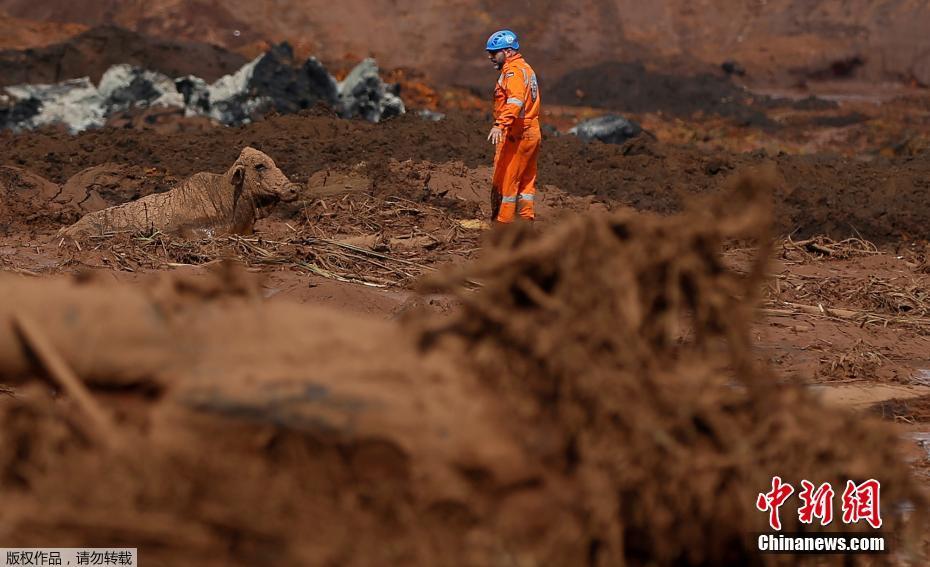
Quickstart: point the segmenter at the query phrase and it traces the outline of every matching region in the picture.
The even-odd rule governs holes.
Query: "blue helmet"
[[[487,42],[487,51],[498,51],[506,48],[519,49],[519,44],[516,33],[508,29],[504,29],[496,32],[491,35]]]

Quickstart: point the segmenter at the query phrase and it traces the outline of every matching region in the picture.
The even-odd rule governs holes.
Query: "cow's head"
[[[247,195],[258,208],[266,208],[280,201],[290,202],[297,198],[299,186],[291,182],[268,155],[251,147],[247,147],[242,150],[239,157],[226,174],[229,183],[235,187],[238,193]]]

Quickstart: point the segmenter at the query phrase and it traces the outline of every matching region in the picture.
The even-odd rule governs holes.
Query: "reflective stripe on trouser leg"
[[[502,223],[511,223],[516,215],[518,201],[520,201],[520,218],[532,220],[535,216],[532,201],[528,199],[518,200],[519,195],[535,195],[535,187],[537,167],[536,163],[540,143],[538,131],[521,131],[511,132],[496,156],[493,186],[501,193],[501,204],[495,220]],[[514,138],[512,142],[510,136]]]
[[[496,220],[503,223],[508,223],[514,220],[516,212],[516,203],[517,199],[516,196],[502,196],[500,206]]]
[[[519,193],[517,200],[517,212],[520,217],[526,220],[533,220],[535,215],[534,204],[535,198],[535,194],[529,193]]]
[[[500,203],[496,214],[493,219],[498,222],[505,223],[513,222],[516,212],[516,197],[519,186],[517,172],[519,171],[517,155],[518,143],[511,141],[505,137],[504,141],[499,144],[496,155],[493,179],[493,188],[500,196]]]

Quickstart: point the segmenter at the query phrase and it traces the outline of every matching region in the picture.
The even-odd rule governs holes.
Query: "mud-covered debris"
[[[176,178],[167,176],[165,172],[133,165],[106,163],[79,171],[60,185],[30,171],[10,166],[0,166],[0,233],[5,234],[22,231],[28,226],[30,230],[48,225],[59,226],[75,222],[83,215],[136,199],[153,193],[162,192],[176,182]]]
[[[909,524],[891,509],[926,499],[897,452],[901,443],[891,429],[849,413],[828,409],[801,387],[779,386],[774,376],[753,358],[752,305],[767,271],[773,171],[737,176],[719,197],[694,203],[687,214],[667,219],[623,211],[575,218],[542,235],[521,224],[495,234],[482,259],[454,274],[435,278],[427,290],[455,294],[465,308],[451,319],[428,318],[422,329],[422,346],[429,351],[458,344],[486,382],[514,411],[513,430],[519,431],[528,451],[555,470],[602,487],[573,502],[574,515],[585,520],[597,545],[595,565],[664,565],[779,564],[779,558],[760,556],[750,532],[766,531],[766,518],[752,505],[776,473],[796,487],[803,478],[843,486],[848,479],[896,478],[882,483],[902,489],[893,496],[882,494],[887,529],[918,545],[924,519]],[[731,238],[751,239],[760,245],[743,275],[726,268],[721,260],[722,243]],[[782,513],[786,531],[818,530]],[[479,291],[466,289],[467,281],[481,282]],[[713,536],[698,526],[715,525]]]
[[[57,196],[60,192],[58,185],[30,171],[10,166],[0,166],[0,233],[7,234],[16,230],[15,225],[19,222],[41,214],[46,208],[49,201]]]
[[[65,204],[72,204],[84,213],[91,212],[137,199],[162,189],[158,184],[158,175],[147,174],[142,166],[111,163],[105,163],[81,171],[70,178],[62,185],[61,190],[54,202]]]

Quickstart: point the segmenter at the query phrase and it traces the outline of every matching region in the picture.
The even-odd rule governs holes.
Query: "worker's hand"
[[[503,137],[503,132],[501,128],[494,126],[490,131],[487,139],[491,141],[492,144],[497,145],[502,141]]]

